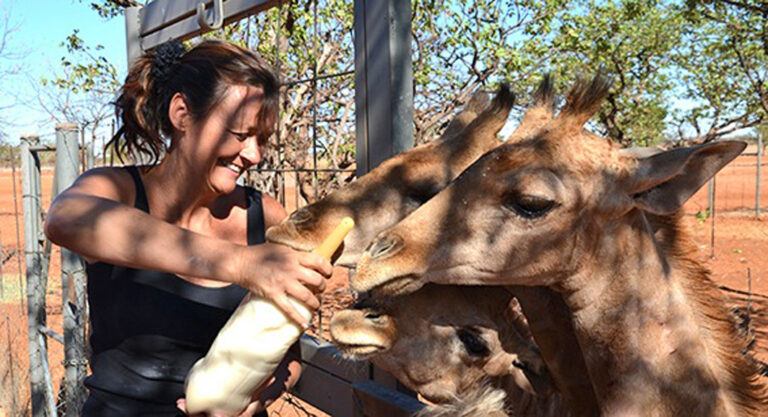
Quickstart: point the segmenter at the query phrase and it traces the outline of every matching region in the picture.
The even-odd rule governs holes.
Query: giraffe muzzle
[[[380,260],[392,256],[400,251],[403,247],[403,239],[395,235],[386,235],[375,240],[367,250],[373,260]]]
[[[301,209],[291,214],[289,218],[290,222],[294,224],[294,226],[298,226],[305,225],[311,222],[314,218],[313,214],[306,208]]]

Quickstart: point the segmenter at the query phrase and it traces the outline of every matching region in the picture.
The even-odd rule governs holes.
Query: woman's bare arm
[[[132,184],[126,173],[114,169],[105,168],[84,173],[71,187],[60,194],[53,202],[45,223],[45,233],[53,242],[91,259],[123,266],[156,270],[178,274],[235,283],[273,301],[292,318],[301,324],[307,325],[286,299],[290,295],[315,309],[320,303],[306,286],[321,287],[323,276],[332,273],[329,263],[317,255],[295,251],[279,245],[242,246],[231,242],[202,235],[163,221],[130,206],[133,199]]]

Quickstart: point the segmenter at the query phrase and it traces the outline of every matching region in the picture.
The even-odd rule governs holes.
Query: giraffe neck
[[[630,215],[628,221],[612,225],[601,234],[593,258],[583,263],[583,268],[563,283],[564,297],[573,317],[574,327],[585,357],[587,368],[604,415],[670,415],[724,416],[737,415],[730,395],[723,387],[716,350],[709,342],[710,337],[684,287],[686,275],[677,262],[665,254],[643,214],[638,212]]]

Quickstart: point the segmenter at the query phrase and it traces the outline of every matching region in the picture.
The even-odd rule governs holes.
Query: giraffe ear
[[[625,187],[627,194],[631,195],[636,206],[650,213],[661,215],[671,214],[680,209],[687,200],[702,186],[720,170],[741,153],[746,146],[745,142],[733,141],[722,141],[689,147],[673,149],[640,159],[634,171],[630,173]]]

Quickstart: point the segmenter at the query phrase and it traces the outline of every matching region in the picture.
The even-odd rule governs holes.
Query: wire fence
[[[18,156],[3,163],[0,175],[0,273],[2,279],[0,290],[0,351],[6,352],[0,358],[0,415],[23,416],[30,413],[29,363],[23,249],[24,245],[21,182]],[[755,200],[757,193],[757,159],[753,154],[739,157],[715,178],[714,217],[707,218],[700,214],[707,210],[709,189],[705,186],[686,207],[686,214],[700,217],[701,241],[707,242],[707,234],[713,221],[718,258],[712,265],[725,261],[728,256],[737,257],[754,245],[761,244],[768,249],[768,229],[762,220],[768,213],[768,202],[760,201],[762,212],[758,219],[755,215]],[[727,271],[716,273],[714,277],[728,297],[747,337],[752,341],[752,351],[762,362],[768,362],[768,283],[763,278],[766,268],[762,263],[737,264]],[[334,170],[319,170],[269,168],[253,174],[257,180],[259,175],[267,175],[271,184],[275,184],[274,177],[280,176],[281,189],[273,189],[288,206],[300,207],[308,202],[297,186],[315,177],[319,183],[331,184],[335,188],[334,178],[344,174]],[[57,333],[62,334],[60,259],[58,249],[53,247],[50,257],[50,268],[47,291],[47,326]],[[324,296],[324,311],[314,322],[314,334],[321,336],[325,333],[324,328],[333,311],[352,303],[352,296],[344,287]],[[49,336],[48,341],[50,371],[54,392],[59,392],[64,371],[62,366],[63,348],[59,342]],[[276,415],[322,416],[323,414],[295,397],[290,397],[273,410],[279,410]],[[49,207],[53,178],[53,166],[42,168],[43,207]],[[706,244],[700,247],[703,253],[712,249]],[[768,189],[764,189],[761,198],[765,199]],[[97,158],[97,164],[110,163]],[[325,189],[317,195],[327,193]]]

